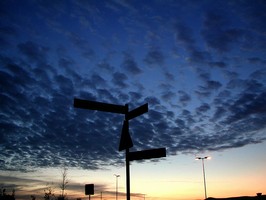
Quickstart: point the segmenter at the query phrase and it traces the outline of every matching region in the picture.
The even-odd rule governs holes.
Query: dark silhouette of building
[[[216,198],[210,197],[205,200],[266,200],[266,195],[262,195],[262,193],[257,193],[257,195],[255,196],[244,196],[236,197],[220,198]]]
[[[1,195],[0,198],[0,200],[15,200],[15,196],[13,195]]]
[[[13,188],[12,193],[11,195],[10,195],[6,193],[6,189],[4,188],[0,190],[0,200],[15,200],[15,191]]]

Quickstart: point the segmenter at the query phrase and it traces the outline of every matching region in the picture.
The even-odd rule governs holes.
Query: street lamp
[[[116,200],[118,200],[118,177],[120,177],[120,175],[116,174],[113,175],[116,177]]]
[[[207,156],[203,157],[197,157],[194,159],[198,160],[202,160],[203,173],[204,183],[205,197],[205,199],[207,199],[207,195],[206,184],[205,172],[204,161],[206,159],[211,159],[211,157],[210,156]]]

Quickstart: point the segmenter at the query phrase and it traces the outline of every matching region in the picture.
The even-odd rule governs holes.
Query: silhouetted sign
[[[86,184],[85,187],[85,195],[94,195],[94,184]]]
[[[122,126],[122,131],[120,139],[119,150],[120,151],[131,148],[132,146],[133,148],[133,143],[131,137],[129,133],[129,125],[127,120],[124,120],[123,127]]]
[[[133,147],[133,143],[131,137],[129,133],[129,125],[128,121],[147,112],[148,112],[148,103],[145,104],[129,112],[128,110],[128,106],[126,103],[124,106],[111,104],[92,101],[87,100],[83,100],[74,98],[74,107],[79,108],[94,110],[114,113],[125,114],[125,119],[123,125],[120,141],[119,147],[119,151],[126,150],[126,200],[130,200],[130,162],[128,161],[147,159],[155,158],[166,157],[166,149],[164,148],[145,150],[143,151],[129,152],[129,148]],[[85,194],[89,196],[89,200],[90,200],[90,195],[94,193],[94,184],[86,184],[85,187]]]
[[[126,118],[128,120],[132,119],[147,112],[148,112],[148,103],[145,104],[127,113]]]
[[[126,111],[126,106],[112,104],[99,102],[91,101],[87,100],[83,100],[75,98],[74,99],[74,107],[79,108],[94,110],[102,111],[107,112],[117,113],[122,114],[126,114],[127,110]]]
[[[166,149],[164,148],[160,148],[156,149],[152,149],[146,150],[141,151],[129,152],[129,161],[137,160],[148,159],[164,157],[166,157]]]

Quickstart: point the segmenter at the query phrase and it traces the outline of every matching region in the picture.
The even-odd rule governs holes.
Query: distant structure
[[[205,199],[207,200],[266,200],[266,195],[262,195],[262,193],[257,193],[257,195],[255,196],[244,196],[236,197],[220,198],[215,198],[211,197]]]
[[[11,195],[6,193],[6,189],[1,189],[0,192],[0,200],[15,200],[15,191],[13,188],[12,193]]]
[[[0,200],[15,200],[15,197],[11,195],[3,195],[5,196],[0,196]]]

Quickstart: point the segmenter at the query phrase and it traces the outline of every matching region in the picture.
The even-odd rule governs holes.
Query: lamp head
[[[207,159],[211,159],[211,157],[210,156],[207,156],[203,157],[195,157],[195,160],[200,160]]]

